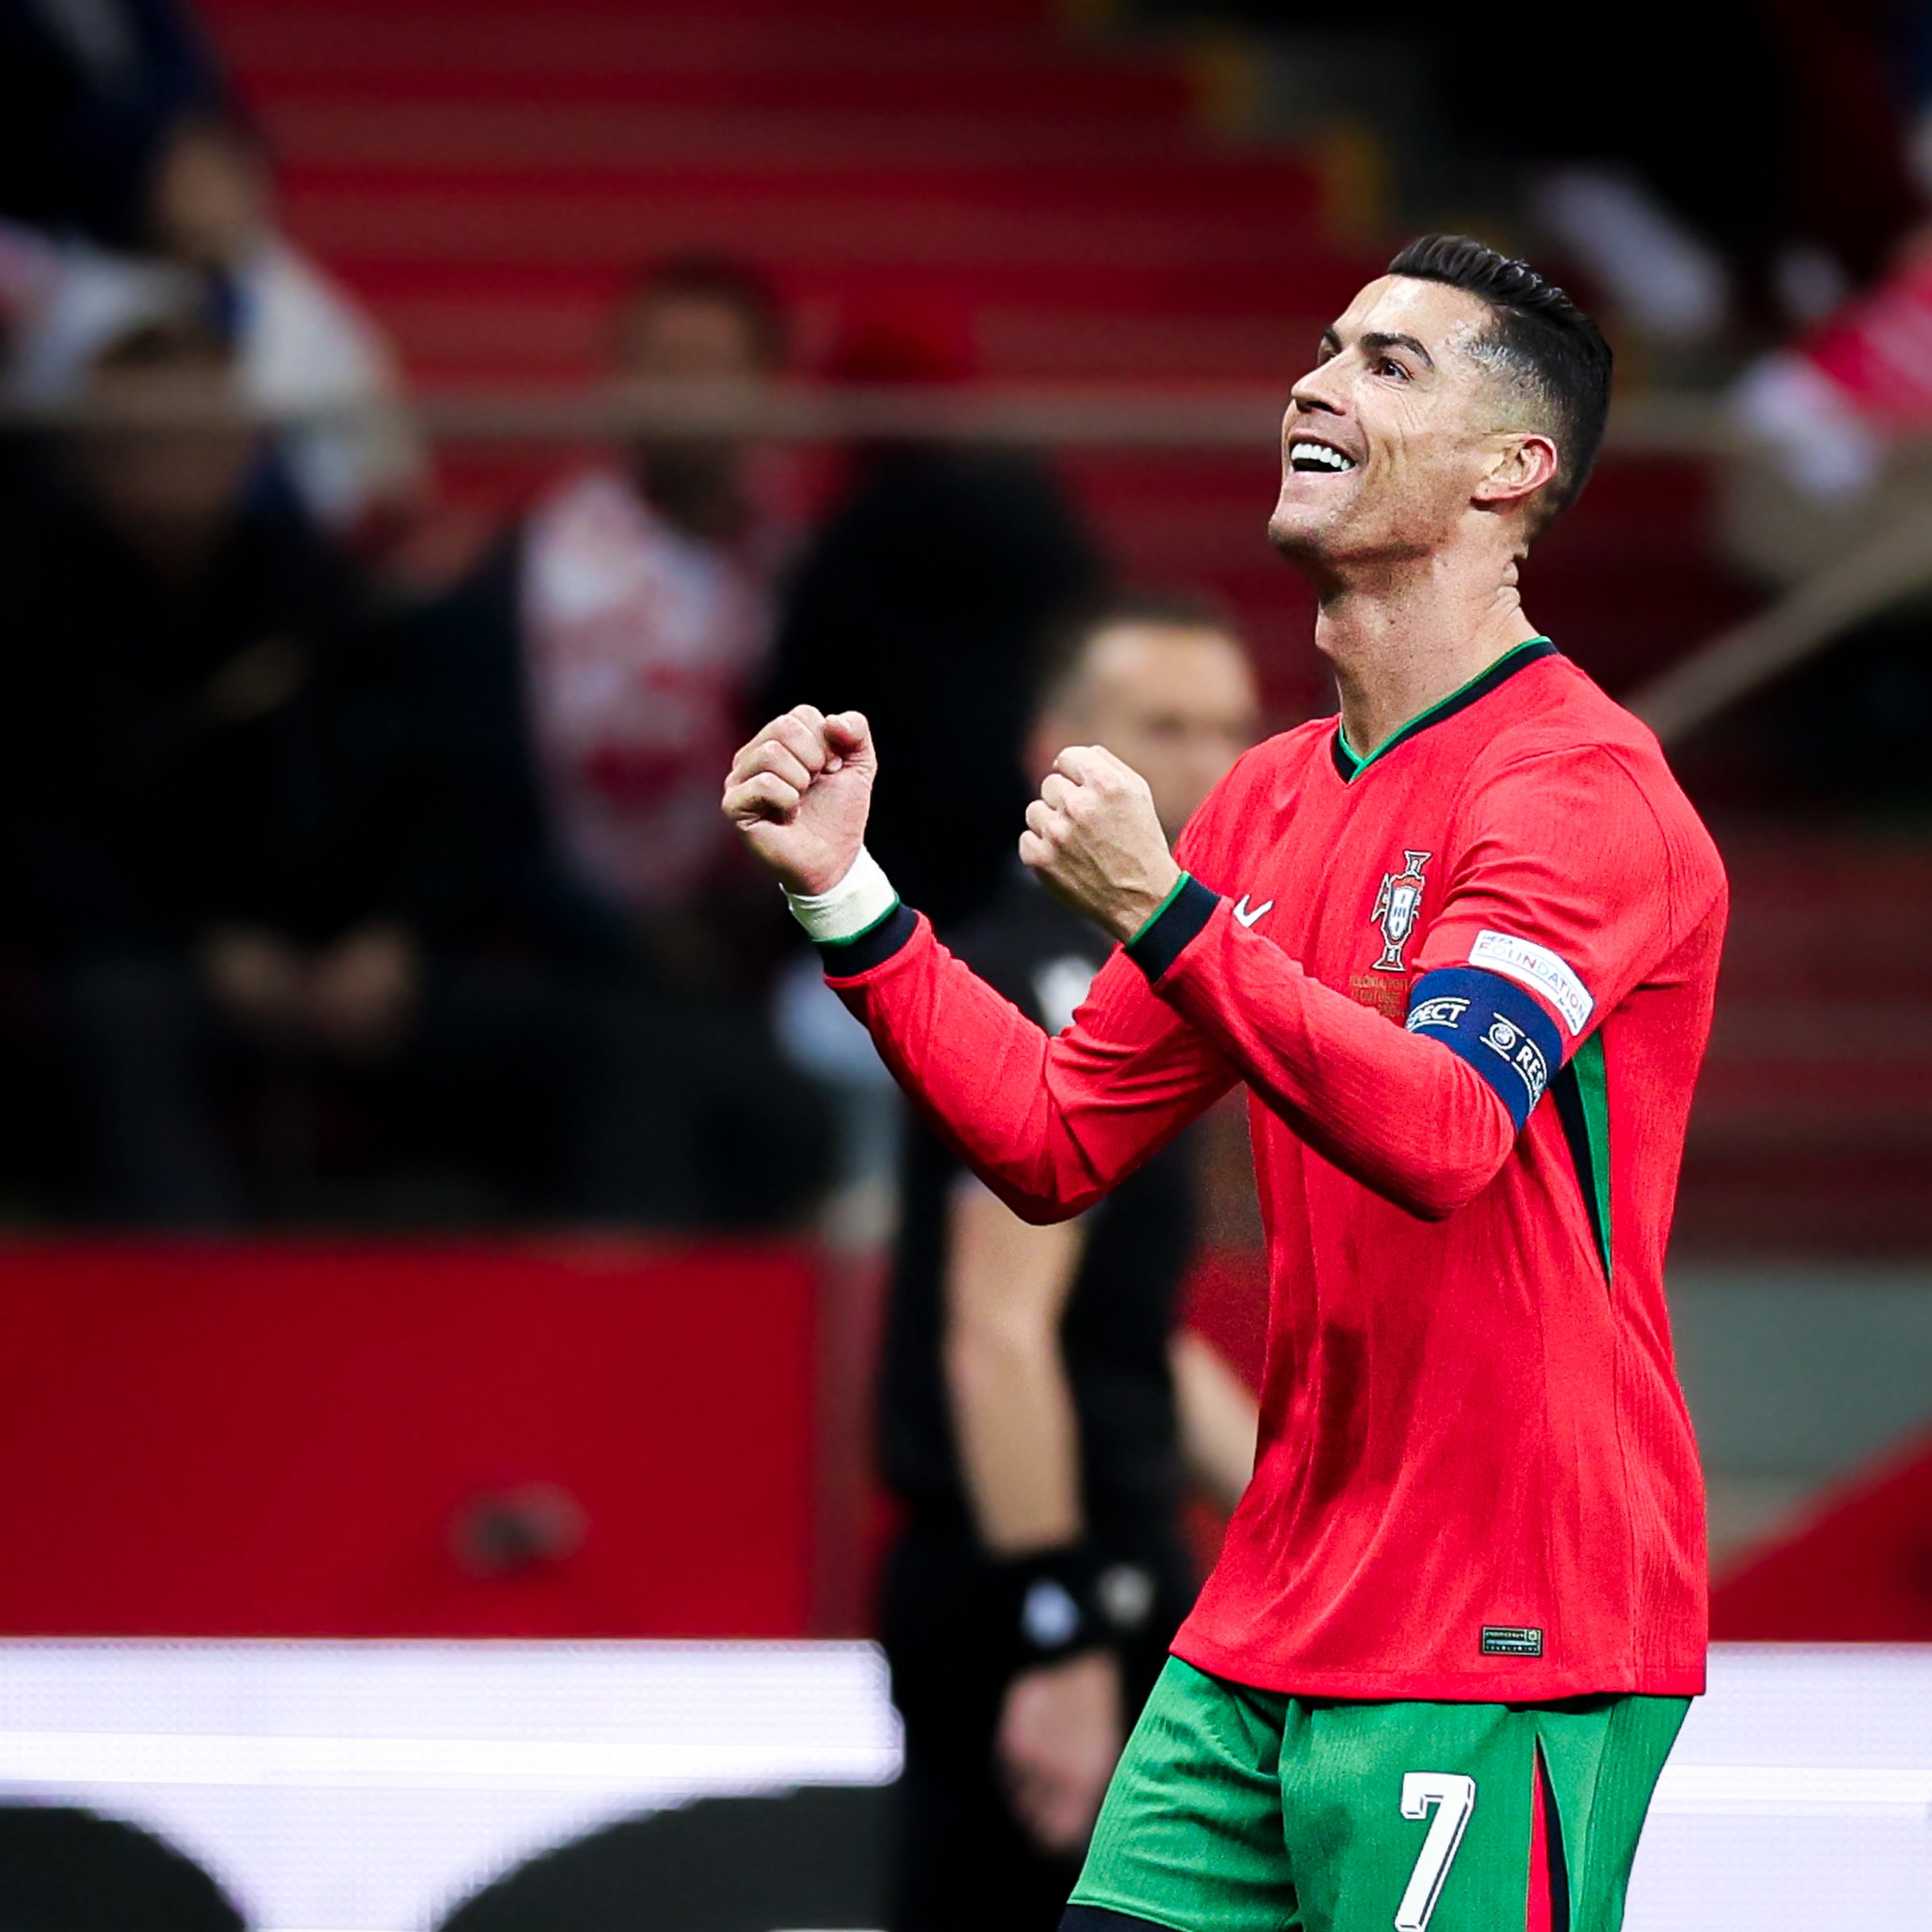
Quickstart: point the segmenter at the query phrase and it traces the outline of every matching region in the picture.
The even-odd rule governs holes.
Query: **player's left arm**
[[[1171,864],[1167,894],[1150,911],[1146,889],[1123,898],[1108,883],[1113,876],[1146,877],[1150,811],[1138,777],[1104,751],[1076,747],[1031,808],[1022,855],[1062,897],[1121,937],[1159,997],[1203,1033],[1274,1109],[1327,1159],[1412,1213],[1441,1219],[1476,1197],[1496,1175],[1555,1070],[1668,946],[1669,856],[1661,834],[1612,754],[1589,750],[1526,761],[1488,781],[1471,799],[1443,906],[1431,926],[1407,1029],[1312,978],[1283,947],[1235,921],[1225,901]],[[1505,1057],[1482,1037],[1495,1014],[1520,1034]],[[1581,997],[1542,961],[1559,960],[1584,989]],[[1478,943],[1485,932],[1507,935],[1517,947]]]

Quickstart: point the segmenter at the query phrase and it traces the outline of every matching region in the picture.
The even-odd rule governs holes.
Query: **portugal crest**
[[[1383,941],[1383,954],[1374,963],[1375,971],[1397,973],[1407,972],[1402,951],[1416,926],[1424,883],[1422,870],[1432,856],[1432,852],[1405,850],[1403,870],[1383,876],[1374,903],[1370,922],[1380,930]]]

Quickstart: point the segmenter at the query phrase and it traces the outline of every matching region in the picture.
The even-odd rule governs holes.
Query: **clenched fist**
[[[848,711],[828,717],[811,706],[800,705],[765,726],[736,756],[723,793],[723,811],[756,853],[790,892],[811,895],[828,890],[846,876],[862,848],[877,762],[867,721],[860,712]]]
[[[1158,910],[1181,876],[1171,853],[1146,780],[1121,761],[1100,746],[1063,749],[1042,785],[1040,796],[1027,809],[1018,856],[1063,902],[1121,941],[1127,940]]]

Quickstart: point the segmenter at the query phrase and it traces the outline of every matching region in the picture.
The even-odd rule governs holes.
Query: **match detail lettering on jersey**
[[[1439,1040],[1479,1073],[1503,1100],[1519,1132],[1561,1065],[1561,1039],[1547,1014],[1519,987],[1493,973],[1451,967],[1428,973],[1416,984],[1404,1024],[1408,1031]]]
[[[1527,939],[1486,929],[1480,931],[1470,951],[1469,965],[1504,975],[1544,995],[1562,1017],[1573,1039],[1580,1036],[1594,1008],[1594,997],[1571,966],[1553,951]]]

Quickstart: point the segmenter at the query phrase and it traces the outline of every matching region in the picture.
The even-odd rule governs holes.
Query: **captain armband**
[[[1502,1099],[1519,1132],[1562,1064],[1561,1039],[1556,1023],[1527,991],[1499,975],[1466,966],[1428,972],[1414,986],[1405,1025],[1408,1030],[1438,1041],[1474,1068]]]

